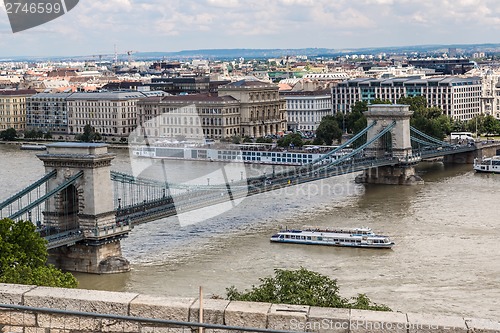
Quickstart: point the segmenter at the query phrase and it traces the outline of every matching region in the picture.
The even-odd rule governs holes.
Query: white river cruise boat
[[[474,162],[473,167],[476,172],[496,173],[500,173],[500,156],[493,156],[493,157],[481,159],[475,159]]]
[[[350,228],[332,229],[316,228],[306,228],[302,230],[281,230],[270,238],[271,242],[304,244],[311,245],[323,245],[348,247],[371,248],[390,248],[395,244],[387,236],[375,234],[370,228]]]
[[[185,146],[179,145],[175,147],[171,146],[138,146],[133,149],[133,155],[137,157],[156,159],[172,159],[225,162],[236,162],[266,164],[275,164],[299,166],[312,162],[326,155],[329,149],[320,152],[312,147],[306,148],[306,151],[290,151],[264,150],[265,144],[257,145],[231,145],[225,148],[215,148],[203,146]],[[328,163],[346,154],[350,153],[353,149],[345,149],[337,153],[324,159],[323,163]]]

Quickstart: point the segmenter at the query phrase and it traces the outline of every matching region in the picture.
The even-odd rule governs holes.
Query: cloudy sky
[[[215,48],[287,48],[320,47],[338,49],[367,47],[448,44],[500,43],[500,5],[497,0],[261,0],[80,0],[78,5],[65,15],[41,26],[13,34],[11,30],[4,5],[0,5],[0,57],[17,56],[82,55],[113,54],[115,44],[119,54],[128,51],[173,51]]]

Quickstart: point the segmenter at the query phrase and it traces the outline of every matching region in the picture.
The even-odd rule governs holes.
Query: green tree
[[[260,137],[256,139],[256,143],[271,143],[274,141],[270,138]]]
[[[452,123],[449,117],[445,116],[440,108],[434,107],[427,107],[427,103],[425,97],[421,96],[416,96],[414,97],[403,97],[398,100],[398,104],[404,104],[409,105],[409,109],[414,112],[409,122],[412,126],[428,135],[442,140],[452,131]]]
[[[96,132],[94,127],[93,127],[89,124],[85,124],[83,134],[77,135],[76,139],[80,141],[87,142],[93,142],[102,140],[102,136],[100,133]]]
[[[0,283],[30,284],[43,286],[62,287],[72,288],[77,287],[77,281],[72,274],[63,272],[51,265],[46,265],[48,254],[46,246],[46,240],[40,237],[31,221],[21,221],[15,222],[9,219],[2,219],[0,222]]]
[[[340,296],[336,280],[304,268],[296,270],[289,270],[275,269],[275,273],[274,277],[260,278],[261,284],[258,286],[252,286],[252,289],[244,292],[240,292],[233,286],[226,289],[228,300],[236,300],[258,302],[264,302],[280,304],[295,304],[325,307],[346,308],[351,308],[384,311],[392,311],[387,306],[374,304],[370,300],[365,294],[360,294],[351,302],[346,298]]]
[[[302,147],[304,144],[302,137],[299,133],[291,133],[277,140],[277,145],[283,147],[288,147],[292,145],[296,147]]]
[[[321,144],[332,145],[334,139],[335,140],[340,141],[342,137],[342,130],[339,128],[337,119],[333,115],[328,115],[323,117],[316,131],[316,140],[317,144]]]
[[[242,139],[240,136],[236,135],[235,135],[230,138],[230,142],[234,144],[240,144],[240,143]]]
[[[417,96],[413,97],[403,97],[398,100],[398,104],[409,105],[409,109],[415,112],[422,112],[427,108],[427,104],[426,99],[424,96]]]
[[[474,117],[468,121],[466,123],[466,131],[473,132],[477,132],[479,136],[482,133],[486,133],[484,126],[484,124],[485,116],[481,114]]]
[[[498,120],[496,119],[491,115],[486,115],[482,123],[482,128],[484,132],[487,136],[494,135],[498,134],[500,131],[500,125]]]
[[[350,112],[347,117],[347,130],[349,133],[356,134],[365,127],[361,128],[362,124],[366,124],[366,118],[363,113],[368,110],[368,103],[365,101],[357,101],[353,106]]]
[[[13,128],[9,128],[5,130],[0,132],[0,138],[5,141],[14,141],[18,136],[17,131]]]

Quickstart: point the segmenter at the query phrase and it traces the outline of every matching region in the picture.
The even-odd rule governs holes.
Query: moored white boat
[[[46,146],[41,144],[22,144],[20,148],[22,150],[46,150]]]
[[[496,173],[500,173],[500,156],[494,156],[492,157],[480,159],[475,159],[474,162],[473,167],[476,172]]]
[[[316,245],[341,246],[346,247],[373,248],[390,248],[395,244],[387,236],[375,234],[370,228],[347,228],[335,229],[313,228],[308,228],[301,230],[281,230],[270,238],[271,242]]]
[[[257,148],[245,147],[245,145],[235,145],[224,148],[215,148],[203,146],[180,146],[136,146],[133,150],[133,156],[138,157],[156,159],[175,159],[205,161],[254,163],[263,164],[268,164],[289,165],[298,166],[310,163],[326,155],[326,151],[322,153],[309,151],[296,151],[258,150]],[[322,163],[328,163],[346,154],[350,153],[353,149],[345,149],[331,156],[327,156]]]

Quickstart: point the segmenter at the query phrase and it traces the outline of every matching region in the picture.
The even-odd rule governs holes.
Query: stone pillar
[[[86,143],[56,143],[47,146],[47,154],[37,155],[44,163],[46,172],[57,169],[57,175],[48,181],[47,190],[52,190],[82,170],[84,174],[76,180],[74,184],[57,194],[47,201],[44,213],[44,223],[59,232],[63,232],[68,230],[82,232],[84,236],[84,240],[70,247],[62,247],[50,250],[49,261],[63,269],[89,273],[113,273],[126,271],[130,269],[128,261],[122,257],[120,243],[120,239],[127,236],[131,226],[117,228],[113,203],[113,194],[110,173],[111,162],[115,155],[108,153],[106,144]]]
[[[363,175],[356,177],[356,182],[361,183],[389,184],[410,185],[423,183],[423,180],[415,174],[414,165],[420,159],[415,159],[412,154],[412,150],[410,132],[410,118],[413,112],[409,110],[409,105],[392,105],[382,104],[380,105],[369,105],[368,110],[365,114],[368,124],[376,122],[375,126],[369,129],[367,136],[367,140],[369,140],[379,133],[385,128],[395,122],[394,127],[390,130],[391,136],[392,155],[388,156],[385,148],[380,139],[374,142],[371,146],[366,149],[366,156],[380,159],[387,157],[391,157],[395,159],[395,165],[365,170]],[[407,162],[412,160],[412,164]]]

